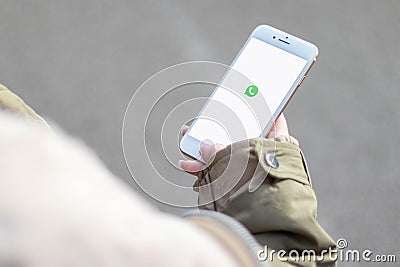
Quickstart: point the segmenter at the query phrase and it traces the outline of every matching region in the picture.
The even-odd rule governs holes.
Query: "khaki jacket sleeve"
[[[317,257],[310,261],[299,260],[295,265],[306,266],[336,266],[335,258],[327,257],[327,251],[335,249],[335,243],[324,230],[317,221],[317,200],[311,185],[310,177],[304,158],[297,141],[293,137],[284,136],[273,139],[252,139],[236,143],[217,153],[215,157],[199,175],[194,187],[199,193],[199,204],[201,208],[217,210],[235,218],[248,228],[260,244],[274,250],[295,251],[300,253],[307,250],[314,250]],[[251,184],[260,184],[255,191]]]
[[[45,120],[40,116],[30,107],[18,96],[12,92],[7,88],[4,85],[0,84],[0,110],[3,110],[8,111],[21,116],[28,119],[28,120],[32,120],[44,126],[49,127]]]

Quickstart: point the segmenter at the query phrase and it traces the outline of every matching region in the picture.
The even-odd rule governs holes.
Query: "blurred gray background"
[[[271,25],[315,43],[320,51],[318,61],[285,112],[291,133],[300,140],[311,170],[314,188],[319,200],[319,220],[334,239],[346,238],[352,249],[371,249],[376,254],[398,254],[398,246],[400,211],[398,202],[400,169],[399,159],[400,139],[400,106],[400,74],[399,51],[400,1],[343,1],[158,1],[30,1],[0,0],[0,81],[18,94],[43,116],[55,122],[72,135],[82,139],[95,150],[111,171],[126,181],[139,191],[132,180],[125,164],[121,144],[121,129],[124,112],[131,96],[139,85],[154,73],[176,63],[195,60],[208,60],[230,64],[253,29],[260,24]],[[144,196],[163,210],[174,213],[182,211],[159,203]],[[364,266],[366,263],[341,263],[342,266]]]

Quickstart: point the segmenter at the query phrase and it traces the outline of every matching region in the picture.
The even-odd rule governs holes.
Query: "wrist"
[[[212,162],[209,162],[207,167],[199,173],[198,178],[194,185],[194,190],[199,192],[199,206],[208,209],[212,209],[223,210],[224,208],[231,199],[247,191],[252,192],[258,189],[262,184],[277,180],[292,180],[303,184],[309,186],[311,185],[307,168],[303,155],[299,147],[298,142],[294,137],[283,135],[272,139],[260,138],[245,140],[235,143],[218,152]],[[274,165],[267,160],[272,157],[278,164]]]

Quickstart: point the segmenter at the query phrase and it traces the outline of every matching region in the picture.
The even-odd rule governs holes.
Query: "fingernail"
[[[183,132],[184,128],[188,125],[185,124],[184,123],[180,129],[180,131],[179,131],[182,136],[183,134]]]
[[[180,160],[178,161],[178,165],[181,169],[183,167],[181,166],[183,161],[185,160]]]

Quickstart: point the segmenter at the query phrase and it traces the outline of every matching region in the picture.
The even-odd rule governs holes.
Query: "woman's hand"
[[[275,122],[274,125],[270,131],[265,137],[269,139],[274,138],[278,136],[284,135],[288,136],[289,135],[287,123],[285,118],[282,113]],[[199,172],[203,169],[205,164],[203,162],[196,160],[179,160],[179,166],[186,172],[193,175],[197,176]],[[204,161],[208,161],[211,157],[221,149],[225,148],[225,146],[219,144],[211,145],[205,144],[203,143],[200,148],[200,154]],[[185,135],[189,127],[190,126],[185,126],[182,130],[182,135]]]

